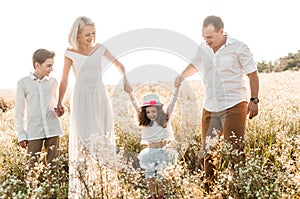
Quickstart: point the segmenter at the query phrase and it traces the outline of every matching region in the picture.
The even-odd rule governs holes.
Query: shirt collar
[[[229,45],[230,44],[234,43],[236,41],[226,33],[225,36],[226,36],[226,40],[225,47]]]
[[[44,76],[43,79],[39,80],[33,73],[34,72],[30,72],[29,77],[33,80],[35,81],[38,80],[40,81],[49,80],[49,76]]]
[[[219,50],[226,47],[231,44],[235,42],[236,40],[231,37],[226,33],[224,33],[225,37],[226,37],[226,41],[225,44],[222,45]],[[205,42],[204,40],[202,43],[203,44],[208,48],[206,49],[210,49],[213,53],[213,51]]]

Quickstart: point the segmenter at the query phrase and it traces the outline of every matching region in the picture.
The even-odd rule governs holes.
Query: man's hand
[[[248,113],[249,115],[249,119],[251,119],[258,115],[258,104],[253,103],[255,102],[250,101],[248,105],[247,115]]]
[[[132,87],[129,82],[126,76],[124,76],[123,79],[124,90],[129,94],[131,93],[133,89],[132,88]]]

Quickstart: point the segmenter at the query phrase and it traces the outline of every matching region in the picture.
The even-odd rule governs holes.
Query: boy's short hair
[[[54,51],[50,51],[46,49],[40,49],[36,50],[33,54],[32,59],[34,69],[35,67],[35,63],[38,62],[39,64],[43,64],[47,59],[52,58],[55,56],[55,52]]]

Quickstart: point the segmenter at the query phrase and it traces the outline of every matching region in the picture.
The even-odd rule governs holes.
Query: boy
[[[53,159],[57,157],[60,137],[63,133],[60,122],[55,112],[54,107],[57,103],[56,98],[56,91],[58,87],[57,80],[53,77],[48,76],[53,70],[54,59],[55,53],[44,49],[39,49],[34,52],[32,59],[34,68],[34,71],[27,76],[20,79],[17,84],[15,114],[15,129],[17,133],[19,145],[23,148],[27,148],[27,152],[30,159],[29,165],[31,169],[39,158],[38,155],[44,147],[46,153],[46,164],[51,167],[55,166]],[[26,125],[24,124],[26,120]]]

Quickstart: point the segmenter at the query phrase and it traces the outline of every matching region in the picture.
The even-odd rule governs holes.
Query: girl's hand
[[[181,84],[184,79],[185,78],[181,75],[177,76],[174,82],[174,86],[177,88],[179,88]]]
[[[130,86],[132,85],[128,85],[125,89],[126,93],[127,92],[130,96],[133,91],[132,87]]]

